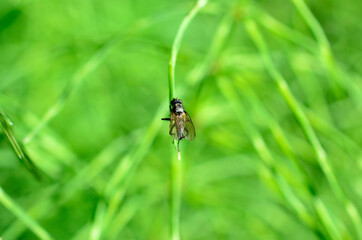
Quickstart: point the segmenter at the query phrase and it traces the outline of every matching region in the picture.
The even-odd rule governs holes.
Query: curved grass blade
[[[123,135],[113,141],[96,156],[90,161],[90,164],[81,169],[78,169],[78,174],[62,185],[54,189],[50,194],[45,197],[40,197],[38,201],[27,210],[36,219],[44,219],[50,211],[55,208],[61,206],[71,199],[77,192],[82,190],[82,188],[88,184],[94,188],[98,192],[102,192],[96,185],[99,181],[102,171],[114,161],[117,159],[117,156],[127,149],[129,145],[127,144],[126,139],[130,141],[129,135],[128,137]],[[16,221],[2,232],[4,239],[18,239],[22,233],[26,230],[22,222]],[[55,201],[50,197],[57,192],[61,197]]]
[[[318,189],[305,168],[296,154],[292,146],[289,142],[285,134],[283,129],[275,119],[262,104],[256,93],[250,88],[243,86],[242,85],[242,89],[246,96],[245,98],[254,109],[259,112],[259,114],[263,116],[276,142],[280,147],[288,158],[293,164],[299,172],[299,173],[302,178],[302,186],[305,186],[306,190],[309,194],[311,200],[312,208],[319,220],[322,226],[332,239],[342,239],[342,234],[336,225],[335,221],[336,222],[344,227],[345,227],[341,222],[337,222],[337,219],[328,211],[326,206],[319,195]]]
[[[173,173],[171,178],[172,184],[171,211],[170,219],[171,235],[172,240],[180,240],[180,216],[181,194],[182,171],[181,168],[181,153],[179,147],[179,141],[176,143],[174,140],[175,147],[177,150],[177,155],[178,163],[174,163],[174,160],[172,160],[172,171]],[[194,6],[190,11],[184,18],[178,30],[172,46],[171,55],[169,63],[169,103],[174,99],[175,89],[175,69],[177,56],[181,43],[183,37],[185,32],[189,25],[192,20],[196,15],[208,2],[208,0],[198,0]]]
[[[257,21],[266,29],[271,32],[278,36],[296,44],[300,46],[313,53],[317,51],[318,46],[317,45],[312,39],[296,30],[287,26],[273,17],[268,13],[259,9],[255,9],[256,14],[255,19]]]
[[[109,41],[104,43],[102,47],[78,70],[65,88],[55,104],[46,112],[39,123],[24,139],[24,144],[26,144],[32,140],[45,125],[51,120],[60,112],[71,95],[79,88],[82,83],[90,73],[94,71],[103,61],[109,52],[112,47],[114,47],[114,40],[110,39]]]
[[[13,149],[18,158],[34,176],[39,180],[41,179],[41,176],[39,171],[25,151],[25,150],[22,145],[18,142],[13,133],[11,128],[12,124],[12,123],[8,118],[3,112],[0,112],[0,127],[3,131],[6,137]]]
[[[191,10],[188,14],[183,20],[178,30],[176,37],[175,37],[171,51],[171,55],[169,63],[169,102],[171,102],[174,97],[175,93],[175,70],[177,55],[179,51],[182,39],[187,28],[189,24],[195,16],[199,11],[201,9],[207,4],[208,0],[198,0],[194,7]]]
[[[307,24],[313,33],[317,41],[319,49],[319,54],[329,77],[332,81],[335,93],[339,96],[343,95],[342,89],[348,92],[353,99],[357,105],[360,105],[360,96],[356,90],[346,80],[342,78],[341,72],[337,64],[332,51],[331,46],[325,33],[321,25],[308,7],[304,0],[291,0],[295,6],[295,7]],[[362,234],[362,231],[359,233]]]
[[[113,143],[108,147],[99,156],[95,157],[92,163],[87,167],[80,171],[77,170],[78,174],[64,185],[59,191],[61,197],[56,203],[46,204],[50,200],[44,199],[34,204],[28,211],[32,212],[41,209],[42,211],[35,217],[38,219],[44,218],[50,209],[55,206],[59,207],[70,199],[80,188],[89,183],[95,184],[99,182],[94,178],[99,178],[101,173],[105,167],[112,163],[120,153],[120,146],[125,146],[128,148],[128,143],[119,143],[120,139]],[[157,23],[167,21],[170,17],[174,17],[178,11],[173,11],[166,14],[146,17],[138,20],[127,28],[131,30],[125,34],[121,34],[114,39],[114,43],[123,39],[124,38],[142,31],[149,27],[154,25]],[[2,233],[4,238],[9,239],[17,239],[25,230],[24,224],[18,221],[15,221]],[[146,140],[154,135],[153,131],[155,131],[155,126],[151,132],[145,134],[146,142],[149,140]],[[147,147],[140,148],[143,153],[138,152],[137,157],[143,158],[139,155],[146,154],[143,152],[147,152]],[[48,119],[45,124],[42,124],[44,118],[37,124],[41,126],[40,131],[52,118]],[[89,237],[87,230],[93,226],[87,226],[86,233]],[[162,105],[162,109],[166,109],[166,105]],[[104,54],[108,53],[110,49],[108,49]],[[158,112],[157,116],[159,116],[162,112]],[[43,204],[48,207],[44,209]],[[157,117],[157,121],[159,121],[159,117]]]
[[[116,216],[120,206],[124,199],[124,197],[127,193],[130,184],[133,177],[137,171],[138,167],[144,158],[152,144],[155,138],[161,127],[161,121],[159,121],[159,116],[163,114],[166,107],[166,105],[162,104],[159,109],[156,113],[151,124],[145,132],[139,144],[128,154],[121,159],[119,163],[105,188],[104,192],[104,196],[106,200],[108,205],[105,213],[101,230],[102,235],[100,236],[103,238],[109,238],[109,229],[112,225],[115,217]]]
[[[43,116],[41,120],[33,130],[27,134],[27,135],[24,139],[24,144],[27,144],[61,111],[68,100],[80,87],[90,74],[92,74],[103,62],[107,57],[110,52],[116,47],[118,43],[151,26],[159,22],[168,20],[167,18],[173,14],[168,13],[163,15],[153,16],[147,17],[139,19],[129,26],[123,27],[123,29],[130,29],[126,31],[120,30],[113,36],[103,42],[100,47],[74,74],[57,100],[46,112]]]
[[[292,187],[279,172],[278,164],[272,153],[260,132],[253,123],[244,105],[240,100],[234,88],[234,86],[229,83],[229,79],[223,77],[217,78],[217,84],[220,91],[230,103],[237,117],[240,124],[244,125],[247,134],[252,144],[263,163],[262,168],[269,176],[272,183],[276,188],[280,198],[284,200],[289,209],[297,216],[300,222],[308,228],[312,229],[317,236],[323,233],[318,228],[318,224],[309,210],[297,195]],[[341,238],[335,237],[334,240],[341,240]]]

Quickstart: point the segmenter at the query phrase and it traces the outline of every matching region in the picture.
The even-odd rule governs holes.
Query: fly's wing
[[[171,113],[170,122],[170,129],[169,133],[173,138],[174,139],[178,140],[176,139],[178,139],[178,135],[176,123],[176,117],[174,113]]]
[[[186,110],[183,115],[184,129],[184,133],[186,140],[191,141],[195,138],[195,130],[194,126],[190,117],[187,113]]]

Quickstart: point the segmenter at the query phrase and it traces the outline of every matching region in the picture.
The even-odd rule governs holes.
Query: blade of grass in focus
[[[191,10],[184,18],[178,30],[172,46],[170,59],[169,64],[169,75],[168,73],[169,81],[169,102],[171,102],[174,97],[175,93],[175,70],[177,57],[185,31],[187,30],[188,26],[197,13],[207,4],[208,0],[198,0],[195,5]]]
[[[27,135],[24,139],[24,144],[28,144],[48,122],[52,120],[62,109],[69,98],[73,95],[86,79],[88,75],[95,71],[102,63],[105,59],[109,53],[113,51],[119,42],[124,39],[151,26],[159,21],[165,21],[169,14],[164,14],[159,16],[153,17],[149,17],[144,19],[140,19],[132,24],[127,29],[131,29],[125,32],[120,31],[114,36],[104,42],[99,49],[95,52],[91,58],[82,65],[74,74],[57,100],[57,102],[50,107],[43,116],[41,120],[33,130],[27,134]]]
[[[150,133],[146,133],[146,135],[151,137],[143,137],[144,143],[140,143],[139,150],[135,150],[135,156],[128,156],[124,158],[116,169],[105,191],[105,196],[109,199],[109,205],[105,214],[103,222],[104,222],[102,232],[107,235],[107,227],[115,217],[119,206],[127,190],[129,182],[137,166],[141,160],[152,142],[155,133],[157,133],[156,129],[160,128],[159,117],[163,112],[164,106],[162,105],[149,129]],[[184,32],[187,28],[188,25],[197,12],[206,4],[206,1],[198,1],[196,5],[186,17],[181,25],[173,45],[171,53],[171,58],[169,68],[169,99],[170,101],[174,98],[175,79],[175,71],[176,59]],[[174,239],[179,239],[179,224],[177,219],[179,214],[171,210],[171,226],[176,228],[175,230],[171,230],[171,234]],[[177,187],[176,192],[181,192],[181,189]],[[113,189],[118,189],[112,193]],[[175,205],[174,210],[178,209]],[[177,195],[177,198],[182,197]]]
[[[181,197],[182,175],[181,153],[179,147],[179,141],[174,140],[175,147],[177,150],[177,161],[173,156],[171,159],[172,172],[171,177],[172,186],[170,220],[170,239],[175,240],[180,240],[180,219]],[[192,20],[201,9],[207,4],[208,0],[198,0],[194,6],[188,14],[184,17],[175,37],[171,51],[171,55],[169,63],[169,103],[174,99],[175,89],[175,73],[176,61],[177,57],[183,37],[188,26]]]

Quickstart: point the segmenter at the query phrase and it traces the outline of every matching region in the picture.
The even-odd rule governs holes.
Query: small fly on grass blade
[[[13,133],[11,128],[12,124],[5,114],[0,111],[0,129],[2,129],[6,137],[13,149],[19,159],[35,177],[40,181],[41,177],[39,171],[32,161],[31,160],[25,151],[23,147],[16,139]]]
[[[184,138],[187,140],[192,141],[195,137],[195,129],[192,121],[190,117],[184,109],[182,102],[180,99],[173,99],[170,104],[170,118],[162,118],[162,120],[165,120],[170,121],[170,128],[169,133],[173,138],[173,139],[178,141],[177,145],[178,151],[179,149],[179,142]]]

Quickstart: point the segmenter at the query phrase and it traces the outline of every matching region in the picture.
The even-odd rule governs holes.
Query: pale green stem
[[[126,29],[131,29],[123,34],[123,31],[118,32],[116,35],[107,40],[103,43],[101,48],[95,52],[91,58],[84,63],[75,73],[70,80],[55,104],[52,105],[46,112],[39,123],[35,127],[23,140],[24,144],[28,144],[54,117],[58,115],[65,105],[68,100],[77,90],[87,78],[90,74],[94,72],[103,62],[111,51],[115,48],[120,41],[126,39],[136,33],[150,26],[159,21],[163,21],[166,15],[161,15],[156,18],[143,18],[137,21]]]
[[[179,158],[173,157],[172,156],[171,169],[172,167],[171,178],[172,183],[171,208],[171,214],[170,218],[171,226],[171,239],[174,240],[179,240],[180,238],[180,213],[181,203],[182,181],[182,162],[180,158],[180,154],[179,152],[178,157]]]
[[[174,141],[175,146],[178,155],[176,161],[176,158],[172,158],[172,172],[171,179],[172,185],[171,206],[170,227],[172,240],[180,240],[180,216],[181,194],[182,177],[181,160],[181,154],[179,148],[179,142]],[[169,63],[169,101],[171,102],[174,97],[175,93],[175,69],[177,56],[179,51],[182,39],[187,28],[190,23],[195,16],[199,11],[202,8],[207,4],[208,0],[198,0],[194,7],[191,10],[184,18],[177,32],[171,51],[171,55]]]
[[[171,102],[174,97],[175,93],[175,69],[177,56],[179,51],[182,39],[187,28],[189,24],[195,16],[199,11],[202,8],[207,4],[208,0],[199,0],[191,10],[184,18],[178,30],[176,37],[175,37],[171,51],[171,55],[169,63],[169,101]]]

